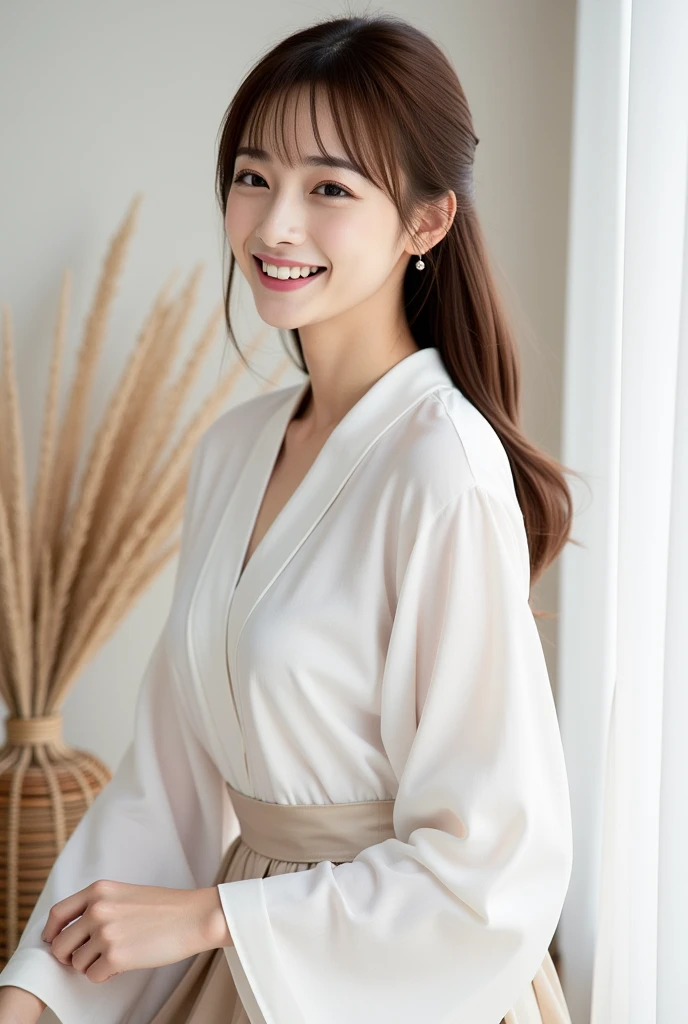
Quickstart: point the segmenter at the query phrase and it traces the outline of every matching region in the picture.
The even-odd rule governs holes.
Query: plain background
[[[523,425],[532,440],[559,457],[575,13],[574,0],[427,0],[421,7],[406,0],[380,5],[264,1],[259,5],[193,0],[62,1],[58,6],[30,0],[5,0],[0,11],[0,119],[4,157],[0,163],[0,303],[10,304],[14,324],[29,481],[33,484],[57,302],[64,268],[72,269],[73,285],[62,393],[66,395],[80,338],[108,245],[136,192],[145,194],[138,225],[118,290],[94,386],[88,422],[88,441],[158,289],[174,267],[179,268],[178,288],[200,260],[206,265],[199,301],[185,336],[182,357],[189,352],[211,310],[222,298],[223,222],[214,194],[215,161],[220,120],[239,82],[257,59],[287,34],[329,15],[394,12],[427,32],[449,54],[465,90],[479,140],[475,170],[477,204],[499,282],[519,339],[522,362]],[[131,737],[136,695],[149,655],[168,612],[177,559],[167,566],[77,680],[64,705],[65,741],[98,754],[114,771]],[[221,330],[187,410],[194,408],[236,355]],[[236,294],[238,341],[244,346],[260,326],[249,289],[237,271],[241,287]],[[556,613],[557,564],[533,590],[535,607]],[[538,622],[555,692],[557,618]],[[258,367],[266,373],[285,357],[277,333],[270,330]],[[257,393],[263,380],[245,375],[226,406]],[[300,379],[295,368],[279,384]]]

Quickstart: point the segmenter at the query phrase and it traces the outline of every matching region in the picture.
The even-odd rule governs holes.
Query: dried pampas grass
[[[58,398],[70,293],[70,273],[65,273],[58,306],[32,509],[27,500],[24,449],[15,365],[15,344],[9,307],[2,309],[2,364],[0,388],[0,694],[9,711],[7,741],[0,755],[0,890],[4,888],[5,915],[0,925],[0,939],[9,958],[56,855],[110,773],[98,759],[67,747],[62,741],[60,707],[80,671],[116,628],[136,600],[178,550],[186,486],[192,451],[246,370],[239,358],[185,425],[175,432],[184,402],[224,319],[222,302],[213,311],[178,376],[170,382],[172,365],[197,297],[201,268],[195,270],[178,297],[170,298],[174,273],[155,299],[124,370],[110,398],[86,457],[81,479],[76,478],[92,384],[117,286],[135,227],[142,196],[136,196],[110,246],[82,338],[64,415],[58,424]],[[262,340],[262,332],[246,348],[247,361]],[[285,359],[274,376],[278,379],[290,363]]]

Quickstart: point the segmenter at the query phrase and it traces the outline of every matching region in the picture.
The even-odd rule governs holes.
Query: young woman
[[[0,982],[14,1019],[33,1020],[46,1003],[65,1024],[382,1024],[563,1024],[570,1020],[549,949],[568,886],[572,860],[570,804],[556,712],[529,594],[531,585],[568,539],[573,504],[560,465],[529,443],[520,430],[518,358],[491,277],[474,204],[472,170],[477,140],[464,94],[449,60],[427,36],[395,17],[329,18],[280,42],[247,76],[226,113],[219,150],[217,188],[232,256],[226,298],[227,324],[234,260],[250,284],[261,319],[292,334],[305,380],[244,402],[217,418],[192,458],[174,600],[140,688],[134,742],[61,854]]]

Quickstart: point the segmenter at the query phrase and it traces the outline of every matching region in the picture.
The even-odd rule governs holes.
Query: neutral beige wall
[[[316,5],[265,0],[259,5],[194,2],[62,0],[57,6],[25,0],[0,8],[0,120],[4,154],[0,166],[0,299],[13,307],[30,474],[33,479],[47,375],[48,351],[62,271],[68,265],[74,274],[67,366],[69,373],[107,243],[135,192],[145,192],[140,222],[120,287],[96,381],[89,422],[91,432],[156,290],[175,265],[185,274],[201,259],[207,264],[199,304],[186,337],[187,351],[209,311],[220,298],[222,225],[213,196],[214,159],[219,122],[235,87],[256,56],[288,32],[330,13],[391,10],[425,29],[447,49],[463,82],[481,141],[477,153],[476,184],[479,207],[494,259],[521,337],[525,424],[532,438],[558,454],[574,16],[574,0],[451,0],[429,0],[421,6],[406,0],[375,9],[362,3]],[[132,733],[135,698],[145,664],[168,610],[174,569],[171,563],[79,679],[65,706],[66,741],[97,752],[114,770]],[[217,380],[224,342],[219,339],[194,396],[198,398]],[[550,571],[535,592],[539,607],[555,610],[556,572]],[[556,622],[540,625],[553,678]],[[265,365],[280,358],[281,348],[274,334]],[[260,384],[247,378],[236,398],[248,397]],[[259,324],[247,313],[244,338]]]

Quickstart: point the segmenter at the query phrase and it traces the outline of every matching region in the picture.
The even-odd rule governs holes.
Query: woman
[[[15,953],[0,977],[7,1003],[32,1021],[47,1003],[65,1024],[137,1022],[213,1024],[418,1024],[563,1024],[570,1019],[548,950],[568,887],[572,854],[569,796],[555,708],[529,595],[530,586],[568,540],[572,502],[560,466],[525,440],[518,424],[518,360],[493,284],[473,202],[472,165],[477,141],[464,95],[450,62],[428,37],[395,17],[333,18],[288,37],[246,76],[226,115],[219,149],[217,191],[233,256],[226,293],[227,324],[234,259],[251,285],[260,317],[292,335],[306,379],[232,407],[209,428],[193,455],[173,605],[142,682],[133,741],[117,771],[60,854]]]

